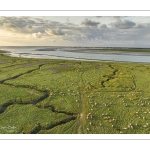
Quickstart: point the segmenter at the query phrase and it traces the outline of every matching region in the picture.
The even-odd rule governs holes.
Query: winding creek
[[[67,118],[53,124],[52,124],[49,126],[45,128],[43,128],[40,124],[32,130],[30,134],[36,134],[41,130],[48,130],[60,125],[65,124],[73,120],[77,119],[77,113],[68,112],[56,110],[54,106],[51,106],[53,105],[42,107],[35,104],[37,104],[42,101],[43,101],[50,96],[48,91],[45,90],[45,91],[40,90],[36,89],[33,87],[21,85],[17,86],[16,87],[16,88],[19,87],[31,89],[34,89],[38,91],[43,92],[43,96],[42,96],[37,99],[31,101],[23,102],[18,102],[14,100],[14,101],[3,104],[0,108],[0,114],[1,114],[5,113],[7,109],[9,106],[17,104],[22,105],[26,105],[31,104],[35,106],[36,107],[43,109],[50,109],[52,112],[57,113],[62,113],[68,115],[68,117]],[[39,67],[35,69],[30,70],[24,73],[19,74],[13,77],[7,78],[3,80],[0,81],[0,84],[9,85],[10,87],[15,85],[12,84],[8,84],[4,81],[11,80],[15,79],[23,75],[28,74],[29,74],[34,71],[39,69],[41,65],[39,65]]]

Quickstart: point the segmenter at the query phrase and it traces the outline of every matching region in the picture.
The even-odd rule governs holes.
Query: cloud
[[[55,29],[57,27],[62,26],[64,25],[58,22],[48,20],[40,19],[42,18],[26,17],[0,17],[0,28],[2,28],[6,30],[20,32],[26,34],[31,33],[35,33],[39,32],[44,33],[46,29],[51,28],[51,29]]]
[[[3,23],[3,24],[2,28],[6,30],[13,31],[13,32],[19,30],[16,26],[10,23]]]
[[[64,33],[59,29],[52,30],[48,29],[44,31],[46,32],[44,33],[47,33],[49,35],[59,35],[57,36],[61,35],[64,35]]]
[[[96,18],[101,18],[103,16],[96,16]]]
[[[24,27],[29,24],[34,24],[37,22],[35,20],[29,17],[0,17],[0,24],[7,23],[9,23],[15,25],[16,27],[20,27],[20,28]]]
[[[27,31],[32,31],[33,28],[32,25],[26,25],[25,28]]]
[[[35,38],[41,38],[42,37],[42,33],[40,32],[36,33],[32,33],[32,37]]]
[[[94,27],[96,27],[101,23],[99,22],[92,21],[88,19],[84,19],[84,21],[80,24],[87,26]]]
[[[120,18],[117,22],[113,23],[113,25],[115,28],[122,29],[127,29],[132,28],[136,25],[135,22],[134,22],[127,20],[121,21]]]
[[[113,18],[117,19],[123,17],[121,16],[113,16]]]
[[[139,24],[135,27],[140,28],[144,28],[144,25],[140,24]]]
[[[107,25],[105,24],[103,24],[99,27],[102,28],[107,28]]]
[[[46,18],[26,17],[0,17],[0,28],[1,36],[0,34],[2,41],[5,37],[6,40],[9,37],[15,36],[17,38],[13,38],[10,40],[14,40],[18,39],[22,42],[24,37],[26,39],[25,40],[30,42],[34,42],[38,39],[39,45],[41,41],[45,42],[50,41],[50,42],[55,41],[57,45],[59,40],[60,41],[81,44],[83,43],[87,45],[97,42],[98,45],[103,44],[103,46],[108,46],[108,43],[112,43],[117,44],[126,43],[130,45],[130,41],[135,42],[132,41],[136,41],[140,43],[146,42],[149,43],[150,31],[150,24],[148,21],[143,23],[136,23],[130,20],[133,18],[129,17],[128,19],[124,17],[114,16],[116,17],[110,16],[106,16],[102,17],[99,20],[105,21],[102,23],[96,20],[101,17],[95,18],[95,16],[92,18],[84,19],[81,24],[75,24],[71,22],[72,21],[63,23],[49,20],[46,20]],[[123,20],[126,19],[128,20]]]

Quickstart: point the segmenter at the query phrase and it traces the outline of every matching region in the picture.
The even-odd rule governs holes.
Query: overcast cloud
[[[71,20],[80,18],[69,17],[68,22],[64,16],[64,21],[59,22],[57,17],[56,22],[54,17],[53,21],[47,17],[46,19],[43,17],[0,17],[0,34],[1,40],[6,42],[0,43],[2,45],[7,42],[15,44],[13,45],[22,45],[26,42],[26,45],[35,45],[36,39],[38,45],[52,45],[79,46],[133,46],[150,47],[149,41],[150,35],[150,20],[147,16],[147,21],[142,21],[143,17],[122,17],[118,16],[112,17],[110,16],[100,17],[86,17],[82,18],[81,22],[77,21],[77,23],[71,21]],[[22,39],[22,43],[21,40],[19,40]]]

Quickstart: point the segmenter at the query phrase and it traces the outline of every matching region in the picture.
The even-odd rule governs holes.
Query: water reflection
[[[107,52],[101,52],[93,53],[92,50],[87,52],[88,51],[84,51],[85,49],[74,48],[56,47],[34,47],[11,47],[4,48],[3,46],[3,49],[9,51],[8,55],[11,56],[16,57],[35,58],[54,59],[71,59],[84,60],[82,59],[91,60],[108,61],[135,62],[150,62],[150,55],[148,55],[145,53],[124,53],[120,52],[116,54],[116,52],[115,51]]]

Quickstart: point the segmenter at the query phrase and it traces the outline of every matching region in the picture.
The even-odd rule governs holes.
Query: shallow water
[[[35,58],[54,59],[71,59],[84,60],[82,59],[90,60],[109,61],[129,62],[142,62],[149,63],[150,61],[150,55],[148,55],[145,53],[139,53],[133,52],[135,53],[118,52],[116,53],[115,51],[107,52],[97,52],[90,50],[86,51],[86,48],[64,47],[51,47],[25,46],[13,47],[13,46],[11,47],[0,47],[1,50],[5,50],[9,52],[8,55],[11,56],[16,57]]]

